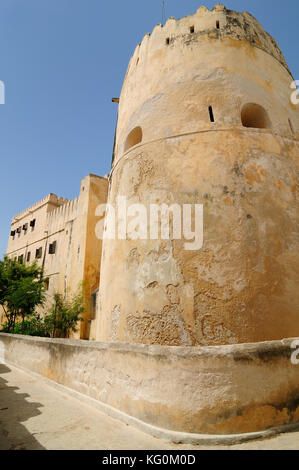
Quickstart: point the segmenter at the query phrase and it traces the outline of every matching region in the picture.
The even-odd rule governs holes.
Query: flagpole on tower
[[[165,0],[162,0],[162,25],[164,25],[166,21],[165,3]]]

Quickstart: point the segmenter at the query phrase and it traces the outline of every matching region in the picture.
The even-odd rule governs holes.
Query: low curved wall
[[[278,426],[299,422],[299,365],[292,364],[291,356],[294,351],[290,346],[295,339],[238,345],[207,347],[169,347],[135,344],[90,342],[77,340],[50,339],[0,333],[0,346],[4,354],[4,360],[46,377],[152,425],[181,432],[212,434],[234,434],[254,432]]]

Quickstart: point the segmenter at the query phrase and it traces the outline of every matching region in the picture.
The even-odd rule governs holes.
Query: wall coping
[[[9,338],[20,341],[28,341],[32,343],[41,344],[47,343],[53,345],[58,344],[62,344],[69,347],[75,347],[100,350],[107,350],[128,353],[132,352],[149,356],[161,356],[167,358],[204,358],[215,357],[219,358],[232,356],[235,360],[251,360],[258,359],[266,361],[268,357],[289,355],[292,350],[291,345],[294,341],[299,340],[299,337],[287,338],[281,340],[277,340],[253,343],[246,343],[230,345],[210,346],[166,346],[142,344],[137,344],[117,342],[100,342],[74,339],[48,338],[24,335],[9,334],[0,332],[0,338]]]

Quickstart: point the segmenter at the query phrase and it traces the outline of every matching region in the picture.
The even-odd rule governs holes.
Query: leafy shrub
[[[15,322],[14,329],[8,328],[8,324],[6,322],[2,327],[1,333],[2,332],[6,333],[19,334],[43,337],[49,337],[50,335],[46,327],[44,320],[39,317],[34,317],[25,319],[24,322]]]

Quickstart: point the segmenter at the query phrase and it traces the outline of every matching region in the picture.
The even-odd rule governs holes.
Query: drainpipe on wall
[[[44,269],[46,256],[48,241],[48,231],[44,231],[44,232],[47,236],[46,241],[44,254],[42,264],[42,273],[44,273]]]

